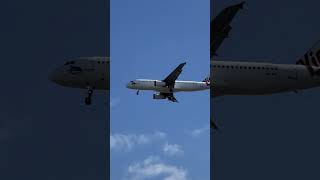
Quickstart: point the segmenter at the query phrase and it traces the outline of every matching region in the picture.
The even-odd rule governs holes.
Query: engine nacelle
[[[167,98],[163,95],[159,94],[153,94],[153,99],[165,99]]]

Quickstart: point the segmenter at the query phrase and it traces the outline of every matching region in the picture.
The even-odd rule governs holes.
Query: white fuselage
[[[215,96],[228,95],[259,95],[293,91],[315,87],[320,85],[320,77],[316,75],[312,76],[310,72],[310,68],[314,71],[320,70],[316,67],[309,67],[303,65],[289,64],[276,64],[266,63],[244,62],[216,61],[211,61],[211,84],[212,88],[211,95]]]
[[[175,81],[174,87],[171,92],[170,89],[167,87],[165,82],[158,80],[142,79],[138,79],[133,81],[132,81],[127,84],[127,87],[131,89],[142,90],[152,90],[157,92],[168,93],[172,92],[189,91],[199,91],[203,90],[210,89],[210,84],[206,82],[188,81]]]

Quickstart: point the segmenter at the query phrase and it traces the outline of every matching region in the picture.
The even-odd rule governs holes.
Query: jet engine
[[[159,94],[153,94],[153,99],[166,99],[166,96]]]

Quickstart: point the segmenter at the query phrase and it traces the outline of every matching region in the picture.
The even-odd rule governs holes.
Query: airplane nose
[[[131,81],[127,83],[126,87],[130,89],[134,89],[135,82]]]

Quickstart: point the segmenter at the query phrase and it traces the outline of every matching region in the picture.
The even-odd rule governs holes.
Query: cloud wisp
[[[191,136],[194,137],[198,137],[207,132],[209,132],[210,128],[209,125],[207,125],[201,128],[195,129],[191,131]]]
[[[163,151],[165,155],[172,156],[176,156],[185,154],[184,153],[184,151],[183,151],[181,146],[177,144],[173,144],[165,143],[163,147]]]
[[[154,178],[160,178],[166,180],[187,180],[188,178],[187,179],[188,171],[183,168],[168,164],[162,162],[159,157],[155,156],[151,156],[141,162],[139,162],[129,165],[128,170],[128,180],[144,180]]]
[[[167,133],[160,132],[156,132],[152,134],[138,134],[140,135],[134,134],[123,134],[119,133],[113,134],[110,135],[110,149],[116,151],[130,151],[135,147],[139,145],[144,145],[152,143],[159,140],[165,139],[167,135],[165,134]]]

